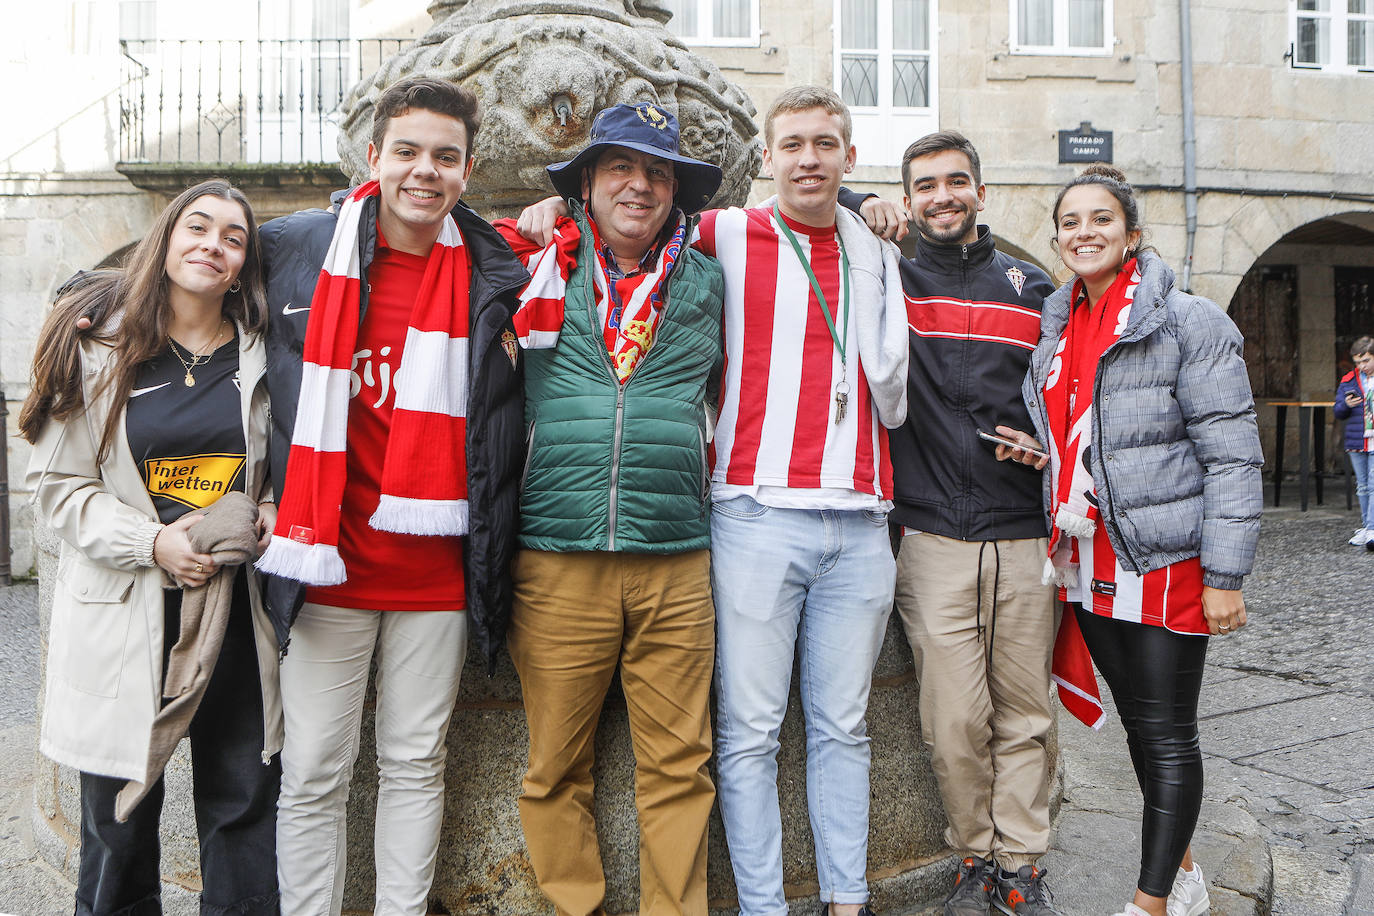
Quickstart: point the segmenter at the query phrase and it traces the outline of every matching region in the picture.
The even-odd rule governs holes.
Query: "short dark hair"
[[[444,80],[425,77],[415,77],[398,82],[386,89],[375,105],[371,142],[379,152],[382,148],[390,120],[414,109],[431,111],[456,118],[462,122],[465,128],[467,145],[467,157],[471,157],[482,122],[481,105],[475,93],[466,87]]]
[[[973,144],[962,134],[953,130],[943,130],[928,134],[913,142],[906,150],[903,156],[901,171],[903,189],[910,197],[910,164],[914,159],[946,151],[956,151],[964,154],[970,162],[974,186],[982,186],[980,158]]]
[[[1353,341],[1351,345],[1350,354],[1353,357],[1369,354],[1374,354],[1374,339],[1369,336],[1361,336]]]

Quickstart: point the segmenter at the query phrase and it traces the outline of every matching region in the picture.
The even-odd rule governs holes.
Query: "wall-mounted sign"
[[[1089,163],[1096,162],[1111,163],[1113,159],[1113,132],[1095,130],[1090,122],[1080,122],[1079,129],[1071,131],[1065,130],[1058,131],[1059,143],[1059,163]]]

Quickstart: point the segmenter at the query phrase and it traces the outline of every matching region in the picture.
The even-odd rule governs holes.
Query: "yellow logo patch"
[[[207,454],[172,458],[150,459],[144,462],[148,493],[166,498],[195,509],[205,508],[229,491],[244,466],[246,456],[221,453]]]
[[[636,112],[643,121],[658,130],[664,130],[667,126],[667,116],[653,105],[647,103],[636,107]]]

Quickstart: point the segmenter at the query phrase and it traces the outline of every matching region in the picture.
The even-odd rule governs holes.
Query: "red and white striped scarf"
[[[609,272],[596,224],[591,222],[597,266],[592,278],[603,336],[619,381],[624,382],[651,346],[657,318],[663,306],[662,287],[680,254],[685,240],[686,222],[679,212],[676,230],[658,253],[650,269],[630,277],[614,279]],[[555,347],[562,324],[567,281],[577,263],[581,234],[574,220],[564,217],[556,224],[554,238],[546,248],[538,250],[512,242],[512,247],[531,272],[531,280],[520,296],[521,304],[514,318],[515,332],[525,350]]]
[[[1118,339],[1129,321],[1134,295],[1141,278],[1134,259],[1126,263],[1093,309],[1080,304],[1082,281],[1075,282],[1069,319],[1059,343],[1044,389],[1048,426],[1049,472],[1054,483],[1053,518],[1045,580],[1061,586],[1076,584],[1077,567],[1073,561],[1070,538],[1092,537],[1099,515],[1093,479],[1086,460],[1091,439],[1093,394],[1097,369],[1102,354]]]
[[[468,515],[465,453],[468,361],[469,260],[461,235],[451,215],[445,217],[412,308],[400,366],[394,376],[395,400],[384,461],[379,504],[368,523],[377,530],[420,535],[466,535]],[[346,450],[352,362],[360,323],[361,266],[358,241],[369,198],[379,195],[379,184],[373,180],[353,190],[342,204],[335,231],[313,295],[304,346],[302,379],[286,477],[273,539],[257,565],[263,571],[313,585],[335,585],[347,580],[347,572],[338,551],[341,500],[346,480]]]

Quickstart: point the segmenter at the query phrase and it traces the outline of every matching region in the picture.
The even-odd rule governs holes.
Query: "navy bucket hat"
[[[582,193],[581,180],[584,168],[593,164],[603,150],[613,147],[623,147],[673,162],[678,187],[673,204],[688,215],[701,211],[723,183],[723,172],[718,166],[681,155],[679,151],[679,126],[675,116],[655,104],[642,102],[633,105],[621,103],[599,111],[593,122],[588,145],[570,161],[549,165],[546,170],[557,192],[564,198],[581,199]]]

